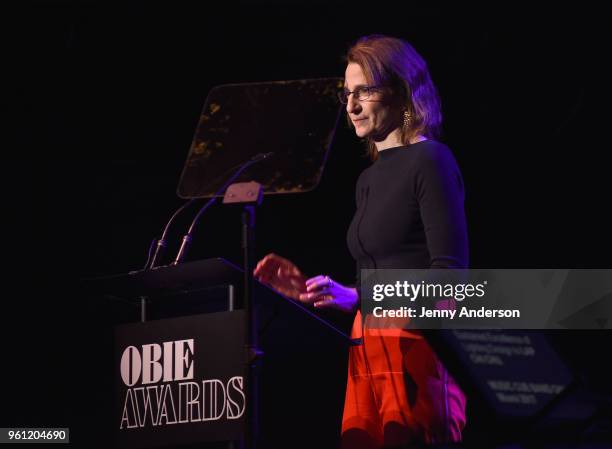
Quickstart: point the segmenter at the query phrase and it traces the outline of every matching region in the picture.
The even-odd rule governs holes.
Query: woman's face
[[[399,106],[393,105],[391,99],[392,95],[388,88],[382,88],[381,90],[373,91],[367,99],[363,100],[358,100],[357,95],[353,94],[349,95],[346,107],[348,115],[354,126],[357,136],[361,138],[369,137],[377,141],[385,140],[390,133],[401,126],[403,112]],[[355,63],[348,63],[345,73],[345,89],[349,91],[353,91],[368,84],[361,66]]]

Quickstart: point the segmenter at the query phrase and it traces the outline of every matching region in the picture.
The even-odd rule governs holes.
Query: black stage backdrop
[[[73,285],[79,277],[125,272],[143,266],[151,239],[159,235],[171,213],[182,203],[174,194],[202,106],[209,90],[217,84],[343,76],[343,52],[359,36],[376,32],[407,38],[426,59],[443,101],[446,143],[453,149],[466,182],[471,266],[485,268],[611,268],[609,135],[610,129],[610,15],[586,4],[549,8],[517,5],[447,6],[437,2],[376,2],[372,4],[328,2],[95,2],[42,1],[5,8],[5,94],[12,99],[3,148],[3,263],[2,426],[70,426],[74,439],[87,447],[108,447],[108,398],[111,385],[107,370],[113,314],[103,305],[74,294]],[[297,262],[307,274],[328,273],[341,282],[352,283],[355,267],[345,244],[345,233],[354,211],[354,182],[367,163],[362,146],[342,120],[320,186],[311,193],[266,199],[258,213],[258,257],[272,250]],[[310,405],[312,419],[304,424],[305,433],[316,434],[331,447],[337,442],[347,355],[343,353],[319,362],[322,376],[338,378],[330,384],[321,382],[321,395],[331,399]],[[602,392],[612,393],[605,381],[612,373],[603,364],[611,333],[570,331],[554,335],[568,361]],[[205,216],[196,233],[190,259],[220,256],[240,263],[239,216],[216,207]],[[325,403],[325,420],[316,419]]]

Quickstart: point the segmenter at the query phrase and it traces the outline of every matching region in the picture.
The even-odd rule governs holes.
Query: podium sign
[[[114,418],[117,431],[117,445],[123,449],[242,439],[245,426],[245,313],[241,311],[214,313],[118,326],[115,331],[115,356],[116,402]]]

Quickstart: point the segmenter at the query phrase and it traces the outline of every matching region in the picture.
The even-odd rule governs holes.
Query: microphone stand
[[[193,221],[188,232],[184,237],[178,254],[173,264],[174,266],[183,260],[191,242],[191,237],[194,228],[201,215],[216,201],[218,195],[222,192],[241,174],[250,166],[273,155],[273,151],[266,153],[259,153],[246,162],[240,165],[236,173],[220,188],[216,191],[214,195],[200,210]],[[167,235],[171,225],[179,214],[200,198],[192,198],[177,209],[168,221],[165,227],[161,237],[155,244],[155,252],[151,258],[150,253],[144,268],[142,271],[154,269],[163,255],[167,246]],[[146,322],[146,311],[148,298],[145,296],[140,296],[141,310],[141,322]],[[133,271],[133,275],[140,271]],[[234,169],[235,166],[227,171]]]
[[[194,229],[203,213],[216,201],[218,196],[228,188],[248,167],[273,155],[273,152],[261,153],[255,156],[241,166],[235,174],[231,177],[215,192],[213,196],[199,211],[193,220],[188,230],[187,234],[184,235],[181,246],[173,263],[175,265],[182,263],[190,246]]]

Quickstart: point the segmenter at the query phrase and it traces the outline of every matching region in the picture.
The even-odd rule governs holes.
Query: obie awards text
[[[141,428],[147,426],[161,426],[184,423],[225,419],[239,419],[245,411],[244,377],[240,376],[231,377],[224,382],[219,379],[202,379],[194,382],[194,355],[195,347],[193,339],[144,344],[140,347],[129,346],[123,351],[120,364],[121,379],[127,387],[119,429]]]

